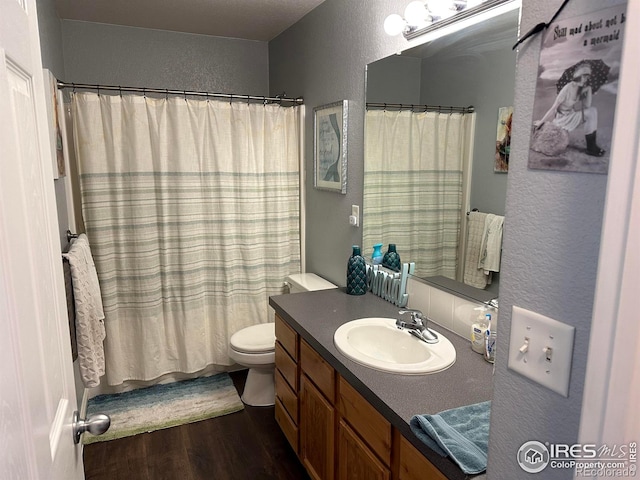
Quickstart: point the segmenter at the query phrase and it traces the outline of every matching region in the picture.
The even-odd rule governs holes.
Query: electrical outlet
[[[515,306],[512,311],[510,340],[508,364],[509,368],[568,398],[568,393],[575,328],[558,321],[534,312]]]
[[[360,207],[357,205],[352,205],[351,208],[351,214],[349,218],[349,222],[351,226],[358,227],[359,225]]]

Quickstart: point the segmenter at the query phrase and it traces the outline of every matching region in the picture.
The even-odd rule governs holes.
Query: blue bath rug
[[[83,443],[88,444],[101,441],[106,441],[199,421],[243,410],[243,404],[228,374],[223,373],[212,376],[193,379],[167,384],[161,384],[117,394],[100,395],[88,400],[87,417],[97,413],[105,413],[111,417],[111,425],[108,431],[98,437],[88,433],[83,436]]]

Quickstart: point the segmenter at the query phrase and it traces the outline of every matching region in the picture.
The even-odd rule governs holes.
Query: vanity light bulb
[[[428,13],[425,5],[423,1],[417,0],[408,4],[404,12],[404,16],[408,24],[412,26],[419,26],[426,23]]]
[[[403,32],[405,28],[405,21],[400,15],[396,14],[391,14],[385,19],[384,24],[384,29],[387,34],[391,36],[395,36]]]

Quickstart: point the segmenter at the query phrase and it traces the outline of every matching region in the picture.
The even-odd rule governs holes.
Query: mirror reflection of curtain
[[[285,108],[273,105],[174,98],[153,99],[135,95],[113,96],[79,93],[73,97],[75,133],[80,173],[83,214],[102,288],[107,336],[105,346],[107,383],[114,385],[130,379],[150,380],[169,372],[194,372],[211,365],[232,365],[227,353],[229,337],[240,328],[269,321],[268,295],[282,293],[283,278],[300,268],[299,203],[299,107]]]
[[[472,120],[473,114],[401,111],[370,110],[366,111],[363,217],[363,239],[364,253],[370,255],[372,246],[377,243],[395,243],[401,260],[415,262],[417,277],[440,275],[455,279],[458,260],[459,242],[463,205],[463,165],[470,152]]]

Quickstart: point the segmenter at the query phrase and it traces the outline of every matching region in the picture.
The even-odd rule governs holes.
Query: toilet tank
[[[328,289],[337,288],[337,286],[333,284],[313,273],[303,273],[299,274],[292,274],[286,278],[286,282],[289,287],[291,293],[295,293]]]

